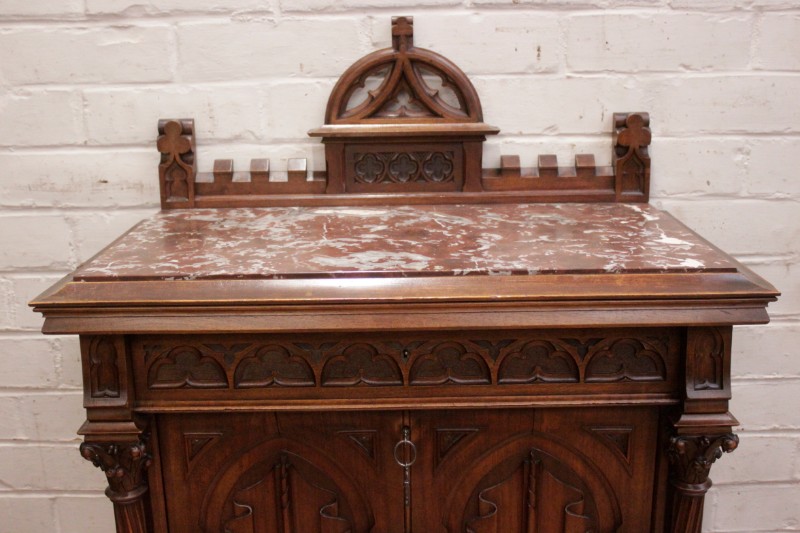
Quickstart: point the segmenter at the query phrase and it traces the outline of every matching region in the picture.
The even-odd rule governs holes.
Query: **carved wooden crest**
[[[555,154],[540,154],[534,167],[523,165],[518,155],[501,155],[499,168],[483,168],[483,141],[501,130],[483,122],[482,106],[477,92],[465,73],[447,57],[415,46],[413,17],[402,16],[391,18],[392,47],[372,52],[354,62],[341,76],[328,99],[323,125],[308,132],[311,137],[320,137],[325,147],[325,170],[311,170],[304,158],[290,158],[284,171],[271,178],[269,159],[252,158],[249,170],[235,172],[232,159],[215,160],[212,173],[197,173],[192,119],[160,121],[158,147],[161,157],[159,172],[162,208],[294,205],[401,205],[416,203],[619,202],[647,202],[649,197],[650,159],[647,148],[651,140],[649,116],[645,113],[614,113],[614,142],[611,166],[596,165],[594,154],[575,154],[574,164],[562,165]]]
[[[326,124],[360,123],[368,121],[379,122],[418,121],[422,120],[436,122],[482,122],[481,106],[477,93],[466,75],[448,59],[434,52],[413,46],[413,19],[409,17],[393,17],[392,22],[392,47],[371,53],[355,63],[342,75],[331,94],[326,111]]]

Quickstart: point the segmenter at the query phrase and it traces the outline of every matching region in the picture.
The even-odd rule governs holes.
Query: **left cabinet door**
[[[338,412],[334,413],[224,413],[158,415],[158,428],[167,512],[170,533],[320,533],[373,532],[399,533],[404,532],[403,471],[395,465],[392,438],[402,431],[402,413]]]

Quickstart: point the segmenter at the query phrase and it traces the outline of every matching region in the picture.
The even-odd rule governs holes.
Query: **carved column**
[[[81,336],[81,351],[84,382],[84,406],[87,412],[87,419],[79,431],[86,441],[80,446],[80,454],[105,473],[108,481],[107,495],[114,505],[118,533],[150,533],[153,529],[146,470],[153,460],[148,452],[147,431],[148,420],[134,413],[134,397],[133,376],[126,337],[119,335],[99,335],[95,336]]]
[[[667,529],[670,533],[701,533],[705,494],[712,485],[709,475],[712,464],[724,454],[736,450],[739,440],[731,429],[739,423],[728,411],[728,401],[731,397],[730,380],[730,354],[732,327],[695,327],[687,329],[683,410],[679,418],[673,421],[673,436],[668,440],[667,455],[670,463],[668,516]]]
[[[81,455],[103,471],[107,475],[109,485],[105,492],[114,505],[117,533],[145,533],[151,530],[146,495],[148,488],[145,472],[152,462],[152,458],[147,452],[147,447],[144,440],[125,443],[100,443],[86,442],[81,444],[80,449]]]
[[[714,437],[700,436],[675,436],[670,439],[668,454],[671,467],[670,483],[672,491],[670,506],[670,527],[668,531],[672,533],[701,533],[705,494],[712,485],[709,475],[711,466],[724,452],[729,453],[736,449],[739,441],[736,435],[729,433],[724,435]]]

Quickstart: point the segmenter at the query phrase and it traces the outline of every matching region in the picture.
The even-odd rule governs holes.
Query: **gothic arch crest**
[[[413,17],[393,17],[392,22],[392,47],[371,53],[357,61],[340,77],[329,98],[326,113],[326,124],[349,124],[369,122],[379,123],[384,122],[479,122],[483,121],[481,106],[477,93],[466,75],[451,61],[437,53],[413,46]]]

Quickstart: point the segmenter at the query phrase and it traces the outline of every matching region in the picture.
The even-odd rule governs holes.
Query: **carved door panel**
[[[610,409],[574,409],[424,412],[412,415],[412,435],[418,454],[412,473],[412,531],[436,533],[583,533],[636,532],[649,531],[652,501],[657,409]]]
[[[164,415],[159,417],[159,436],[164,472],[168,520],[171,533],[310,533],[403,532],[404,528],[402,499],[402,471],[393,464],[391,435],[399,435],[401,418],[375,413],[276,414],[271,413]]]
[[[637,533],[650,530],[658,410],[654,408],[606,408],[591,409],[529,409],[335,413],[262,413],[183,415],[160,415],[159,428],[170,533],[517,533]]]

